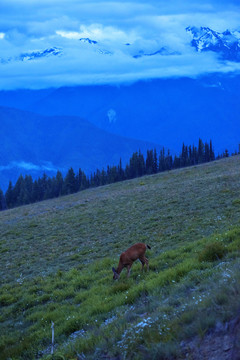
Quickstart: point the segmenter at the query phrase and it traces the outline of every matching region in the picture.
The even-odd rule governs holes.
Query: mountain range
[[[99,167],[100,171],[108,165],[119,165],[120,156],[123,164],[126,164],[132,154],[140,149],[145,153],[148,148],[159,147],[152,143],[131,139],[111,134],[106,131],[100,129],[91,123],[78,117],[72,116],[45,116],[21,110],[4,107],[0,107],[0,120],[1,124],[0,141],[1,145],[0,160],[0,188],[6,190],[9,180],[16,181],[20,174],[30,174],[35,178],[45,173],[50,176],[56,175],[57,170],[61,170],[64,176],[68,169],[72,166],[76,172],[81,167],[88,175]]]
[[[10,62],[19,61],[27,61],[36,60],[40,58],[45,58],[51,56],[59,56],[63,54],[63,52],[61,48],[53,47],[52,48],[48,48],[43,50],[38,50],[26,52],[14,57],[4,58],[0,58],[0,63],[5,64]]]
[[[179,153],[183,142],[188,145],[197,144],[199,137],[206,141],[212,140],[216,155],[223,152],[226,148],[231,152],[237,150],[240,143],[240,128],[239,123],[240,103],[239,99],[240,87],[240,74],[223,75],[217,73],[195,78],[184,78],[158,79],[119,85],[98,85],[52,88],[37,90],[25,89],[0,91],[0,140],[2,144],[0,158],[0,187],[4,188],[10,179],[14,182],[21,172],[38,175],[44,171],[49,174],[55,174],[57,169],[66,172],[70,166],[76,170],[80,167],[87,173],[108,165],[118,164],[120,156],[125,163],[132,154],[140,148],[143,153],[149,148],[164,146],[173,153]],[[219,33],[207,28],[187,27],[191,40],[191,45],[197,52],[216,51],[224,60],[239,61],[239,43],[240,33],[227,31]],[[17,61],[31,61],[38,58],[60,56],[64,53],[63,49],[53,47],[46,51],[26,52]],[[146,52],[139,50],[135,57],[149,56],[174,55],[173,51],[166,46],[155,52]],[[84,46],[89,46],[108,55],[108,49],[104,50],[97,41],[87,38],[80,38],[78,42]],[[126,43],[125,47],[131,47],[131,43]]]
[[[188,26],[185,31],[190,35],[189,40],[189,46],[194,47],[197,52],[211,51],[216,53],[224,60],[239,62],[240,60],[240,31],[236,30],[231,31],[227,29],[223,32],[218,32],[208,27],[200,27]],[[51,47],[44,49],[31,51],[27,51],[16,56],[12,56],[7,58],[0,58],[0,63],[4,64],[15,61],[30,61],[51,56],[63,56],[67,50],[54,46]],[[136,49],[130,42],[125,44],[128,48],[127,54],[135,59],[138,59],[145,56],[163,56],[182,55],[178,50],[169,48],[168,43],[158,48],[154,48],[150,51],[143,48]],[[79,38],[79,44],[91,46],[91,50],[103,55],[111,55],[115,52],[110,48],[100,42],[89,38]]]
[[[229,76],[216,74],[195,79],[186,78],[170,79],[161,79],[149,81],[142,81],[131,84],[118,86],[109,85],[66,87],[56,89],[30,90],[0,91],[0,105],[17,108],[48,116],[77,116],[89,121],[100,129],[117,135],[163,145],[173,151],[177,152],[181,149],[182,141],[186,144],[197,143],[199,136],[204,140],[212,139],[216,152],[223,152],[226,146],[231,152],[236,149],[240,140],[240,129],[239,122],[240,104],[239,100],[240,86],[240,76]]]
[[[235,61],[240,61],[240,31],[233,31],[227,30],[221,33],[213,30],[208,27],[199,27],[201,28],[193,27],[187,27],[186,30],[191,36],[192,40],[191,39],[191,44],[198,52],[211,51],[218,53],[224,60]]]

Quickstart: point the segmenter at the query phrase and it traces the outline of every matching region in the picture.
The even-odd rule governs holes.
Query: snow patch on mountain
[[[191,37],[191,45],[195,48],[197,52],[212,51],[220,54],[221,57],[225,60],[236,61],[240,61],[240,31],[233,31],[227,30],[221,33],[213,30],[208,27],[201,27],[199,28],[190,26],[186,28],[187,33],[189,33]]]
[[[219,55],[222,59],[231,61],[240,62],[240,31],[235,30],[233,31],[227,30],[221,33],[213,30],[208,27],[201,27],[189,26],[185,29],[190,36],[190,45],[195,48],[198,53],[210,51],[220,54]],[[120,49],[122,45],[127,50],[128,56],[137,59],[145,57],[166,56],[182,55],[182,53],[171,48],[166,44],[161,44],[163,45],[158,47],[159,43],[157,40],[150,43],[143,40],[143,42],[136,42],[132,43],[128,42],[123,44],[115,44]],[[0,63],[4,64],[16,61],[26,62],[43,58],[63,55],[63,50],[58,47],[52,47],[41,50],[27,51],[16,56],[5,58],[0,58]],[[110,48],[108,43],[100,42],[88,37],[82,37],[78,39],[83,45],[85,44],[85,49],[91,49],[98,54],[103,55],[113,55],[116,49]]]
[[[50,48],[42,50],[36,50],[23,53],[22,53],[18,56],[6,58],[0,58],[0,62],[4,64],[5,63],[9,63],[15,61],[22,61],[22,62],[34,60],[47,57],[54,56],[59,56],[63,54],[63,50],[61,48],[53,47],[51,48]]]
[[[84,43],[88,43],[92,45],[96,45],[98,42],[89,38],[80,38],[79,40]]]
[[[62,54],[63,53],[62,49],[55,47],[51,47],[53,48],[50,48],[43,50],[34,51],[21,54],[18,59],[22,61],[31,60],[33,60],[37,58],[40,58],[52,56],[58,56]]]
[[[133,54],[133,58],[137,58],[136,59],[140,58],[144,56],[153,56],[158,55],[165,56],[176,55],[180,55],[181,53],[177,51],[173,51],[173,50],[166,48],[168,47],[163,47],[158,50],[154,52],[149,53],[145,53],[143,50],[140,50],[138,54],[134,55]]]
[[[113,53],[113,52],[107,49],[101,48],[94,48],[94,49],[98,54],[105,55],[112,55]],[[80,38],[81,43],[83,43],[92,45],[96,46],[95,45],[99,44],[99,42],[95,40],[93,40],[89,38]]]
[[[113,52],[106,49],[99,49],[101,48],[97,49],[97,51],[99,54],[106,55],[113,55]]]

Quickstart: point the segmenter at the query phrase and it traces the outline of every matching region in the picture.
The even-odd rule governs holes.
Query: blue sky
[[[184,30],[188,26],[207,26],[217,31],[221,32],[227,29],[240,31],[240,7],[239,0],[210,1],[205,0],[189,1],[178,0],[122,1],[40,0],[1,0],[0,7],[0,89],[29,88],[41,88],[83,84],[132,82],[141,79],[148,79],[160,77],[195,76],[214,71],[226,72],[239,70],[239,63],[222,63],[213,52],[198,54],[190,45],[189,34]],[[58,56],[51,55],[33,60],[20,61],[20,54],[41,53],[44,49],[57,48]],[[134,58],[139,52],[152,53],[166,46],[172,56],[157,56]],[[97,41],[97,44],[90,44],[78,39],[87,38]]]

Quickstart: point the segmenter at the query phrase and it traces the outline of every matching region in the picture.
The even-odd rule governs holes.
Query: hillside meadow
[[[197,348],[187,348],[192,338],[202,339],[217,325],[231,321],[239,311],[240,273],[239,261],[240,235],[240,155],[201,165],[167,172],[83,191],[73,195],[17,208],[0,213],[0,281],[1,285],[0,300],[0,352],[2,360],[9,359],[119,359],[196,359]],[[125,269],[118,281],[113,282],[111,266],[117,266],[120,253],[136,242],[144,242],[152,247],[146,254],[149,260],[150,271],[141,273],[141,262],[134,262],[130,276],[127,280]],[[55,336],[54,355],[51,356],[52,322],[54,322]]]

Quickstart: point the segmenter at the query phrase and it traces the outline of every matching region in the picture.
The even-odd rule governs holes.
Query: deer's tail
[[[150,249],[152,248],[147,244],[147,248]]]

